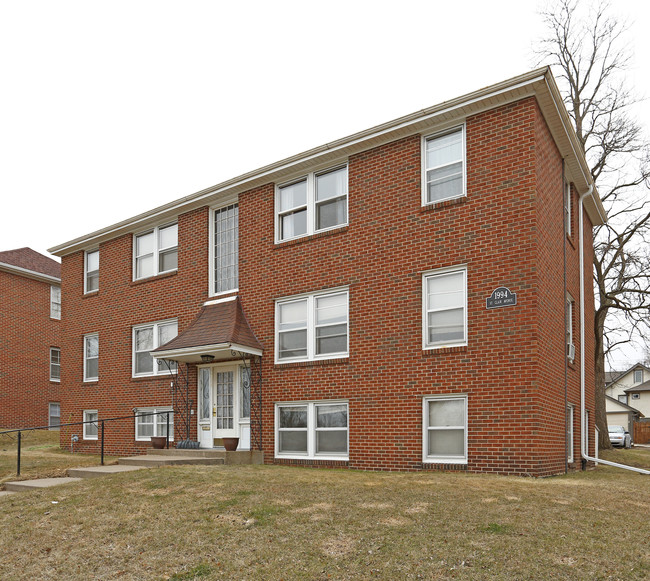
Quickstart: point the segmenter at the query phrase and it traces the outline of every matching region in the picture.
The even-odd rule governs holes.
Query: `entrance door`
[[[226,437],[239,437],[238,425],[236,421],[240,415],[237,413],[237,399],[235,396],[235,370],[215,370],[213,372],[213,435],[214,439]]]
[[[198,437],[201,448],[212,448],[215,444],[220,445],[220,439],[226,437],[240,437],[238,450],[250,449],[250,375],[246,367],[220,364],[207,367],[200,367],[198,371]]]

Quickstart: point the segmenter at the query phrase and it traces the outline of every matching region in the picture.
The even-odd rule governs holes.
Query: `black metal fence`
[[[166,424],[165,447],[169,449],[170,419],[170,415],[174,411],[163,411],[159,412],[138,412],[128,416],[123,416],[111,418],[99,418],[92,420],[77,422],[63,423],[55,425],[13,429],[0,432],[0,436],[11,434],[17,434],[17,458],[16,462],[17,470],[17,475],[20,475],[21,469],[21,455],[22,433],[38,430],[49,430],[62,427],[92,425],[96,427],[99,432],[101,463],[102,467],[104,464],[104,454],[105,424],[107,423],[129,419],[135,420],[139,417],[144,417],[166,415]]]

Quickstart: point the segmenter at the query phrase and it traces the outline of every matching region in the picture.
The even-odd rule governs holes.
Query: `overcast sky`
[[[113,0],[109,2],[1,0],[0,7],[0,198],[3,219],[0,231],[0,251],[27,246],[44,253],[53,246],[280,159],[519,74],[536,67],[531,46],[544,32],[538,11],[547,4],[533,0],[400,1],[219,1]],[[613,0],[614,11],[630,23],[629,44],[635,55],[629,81],[641,95],[650,95],[650,3],[642,0]],[[650,128],[650,103],[638,111]]]

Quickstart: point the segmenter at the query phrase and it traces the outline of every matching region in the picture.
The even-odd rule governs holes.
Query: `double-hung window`
[[[50,317],[54,319],[61,319],[61,290],[60,286],[56,286],[52,285],[50,288]]]
[[[300,179],[277,187],[276,198],[276,242],[300,237],[335,228],[347,224],[348,170],[346,166],[319,172],[311,173]]]
[[[567,292],[565,303],[565,321],[566,327],[565,331],[566,339],[567,357],[571,363],[575,358],[575,347],[573,337],[573,310],[574,302],[572,297]]]
[[[465,267],[457,269],[431,272],[423,274],[423,349],[429,349],[463,345],[467,345],[467,273]]]
[[[284,299],[276,302],[276,361],[280,362],[348,357],[348,290],[346,289]]]
[[[424,428],[423,439],[423,461],[434,463],[467,463],[467,396],[454,396],[452,397],[424,397],[423,402],[423,424]]]
[[[338,459],[346,459],[348,455],[348,402],[308,402],[304,403],[278,404],[276,408],[276,456],[318,458],[328,457]]]
[[[643,383],[643,370],[638,369],[634,371],[634,384]]]
[[[167,422],[169,417],[169,439],[173,441],[173,411],[171,407],[152,407],[150,408],[141,408],[136,411],[136,417],[135,432],[137,441],[149,441],[153,436],[167,437]]]
[[[98,367],[99,347],[98,334],[90,334],[85,336],[84,337],[84,363],[83,367],[84,375],[84,381],[94,381],[98,380]]]
[[[85,271],[85,293],[97,291],[99,287],[99,250],[88,252],[85,253],[85,263],[84,267]]]
[[[137,280],[176,270],[178,262],[178,226],[176,222],[168,225],[157,227],[150,231],[134,236],[134,243],[135,267],[134,278]]]
[[[133,328],[133,376],[147,376],[163,374],[169,372],[166,363],[155,364],[152,356],[150,352],[166,343],[178,335],[178,325],[176,320],[169,320],[137,326]],[[175,363],[171,363],[172,369],[175,369]]]
[[[234,204],[214,211],[214,287],[212,291],[216,294],[236,290],[238,286],[238,266],[239,262],[238,247],[239,242],[238,227],[238,205]]]
[[[443,133],[423,138],[423,180],[424,184],[423,191],[423,205],[431,204],[450,199],[461,197],[465,195],[465,136],[464,126]]]
[[[48,408],[48,425],[50,429],[59,429],[60,423],[60,402],[50,402]]]
[[[60,381],[60,349],[56,347],[50,347],[50,381]]]
[[[98,440],[98,410],[84,410],[83,415],[83,421],[88,423],[83,423],[83,440]]]

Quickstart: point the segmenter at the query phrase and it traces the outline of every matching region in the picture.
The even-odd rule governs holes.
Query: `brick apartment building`
[[[29,248],[22,248],[0,252],[0,297],[2,301],[0,308],[0,428],[12,428],[59,425],[60,416],[59,390],[60,382],[60,360],[61,292],[59,263]]]
[[[580,356],[584,341],[587,413],[594,420],[593,336],[580,337],[580,248],[586,265],[592,264],[592,225],[601,223],[605,215],[552,74],[544,68],[375,127],[251,172],[51,249],[62,261],[64,304],[62,410],[66,420],[78,421],[136,414],[135,418],[106,428],[106,447],[112,453],[136,453],[149,446],[151,435],[165,435],[165,417],[140,415],[174,409],[174,440],[197,440],[202,447],[220,446],[224,437],[240,437],[239,449],[262,449],[267,463],[398,470],[453,469],[542,476],[563,472],[580,461]],[[587,266],[583,307],[587,322],[593,318],[592,276]],[[97,428],[91,425],[82,435],[79,449],[96,450]],[[584,207],[584,240],[578,238],[579,207]],[[593,423],[589,423],[588,446],[593,449]],[[68,443],[72,432],[62,430],[62,442]]]

